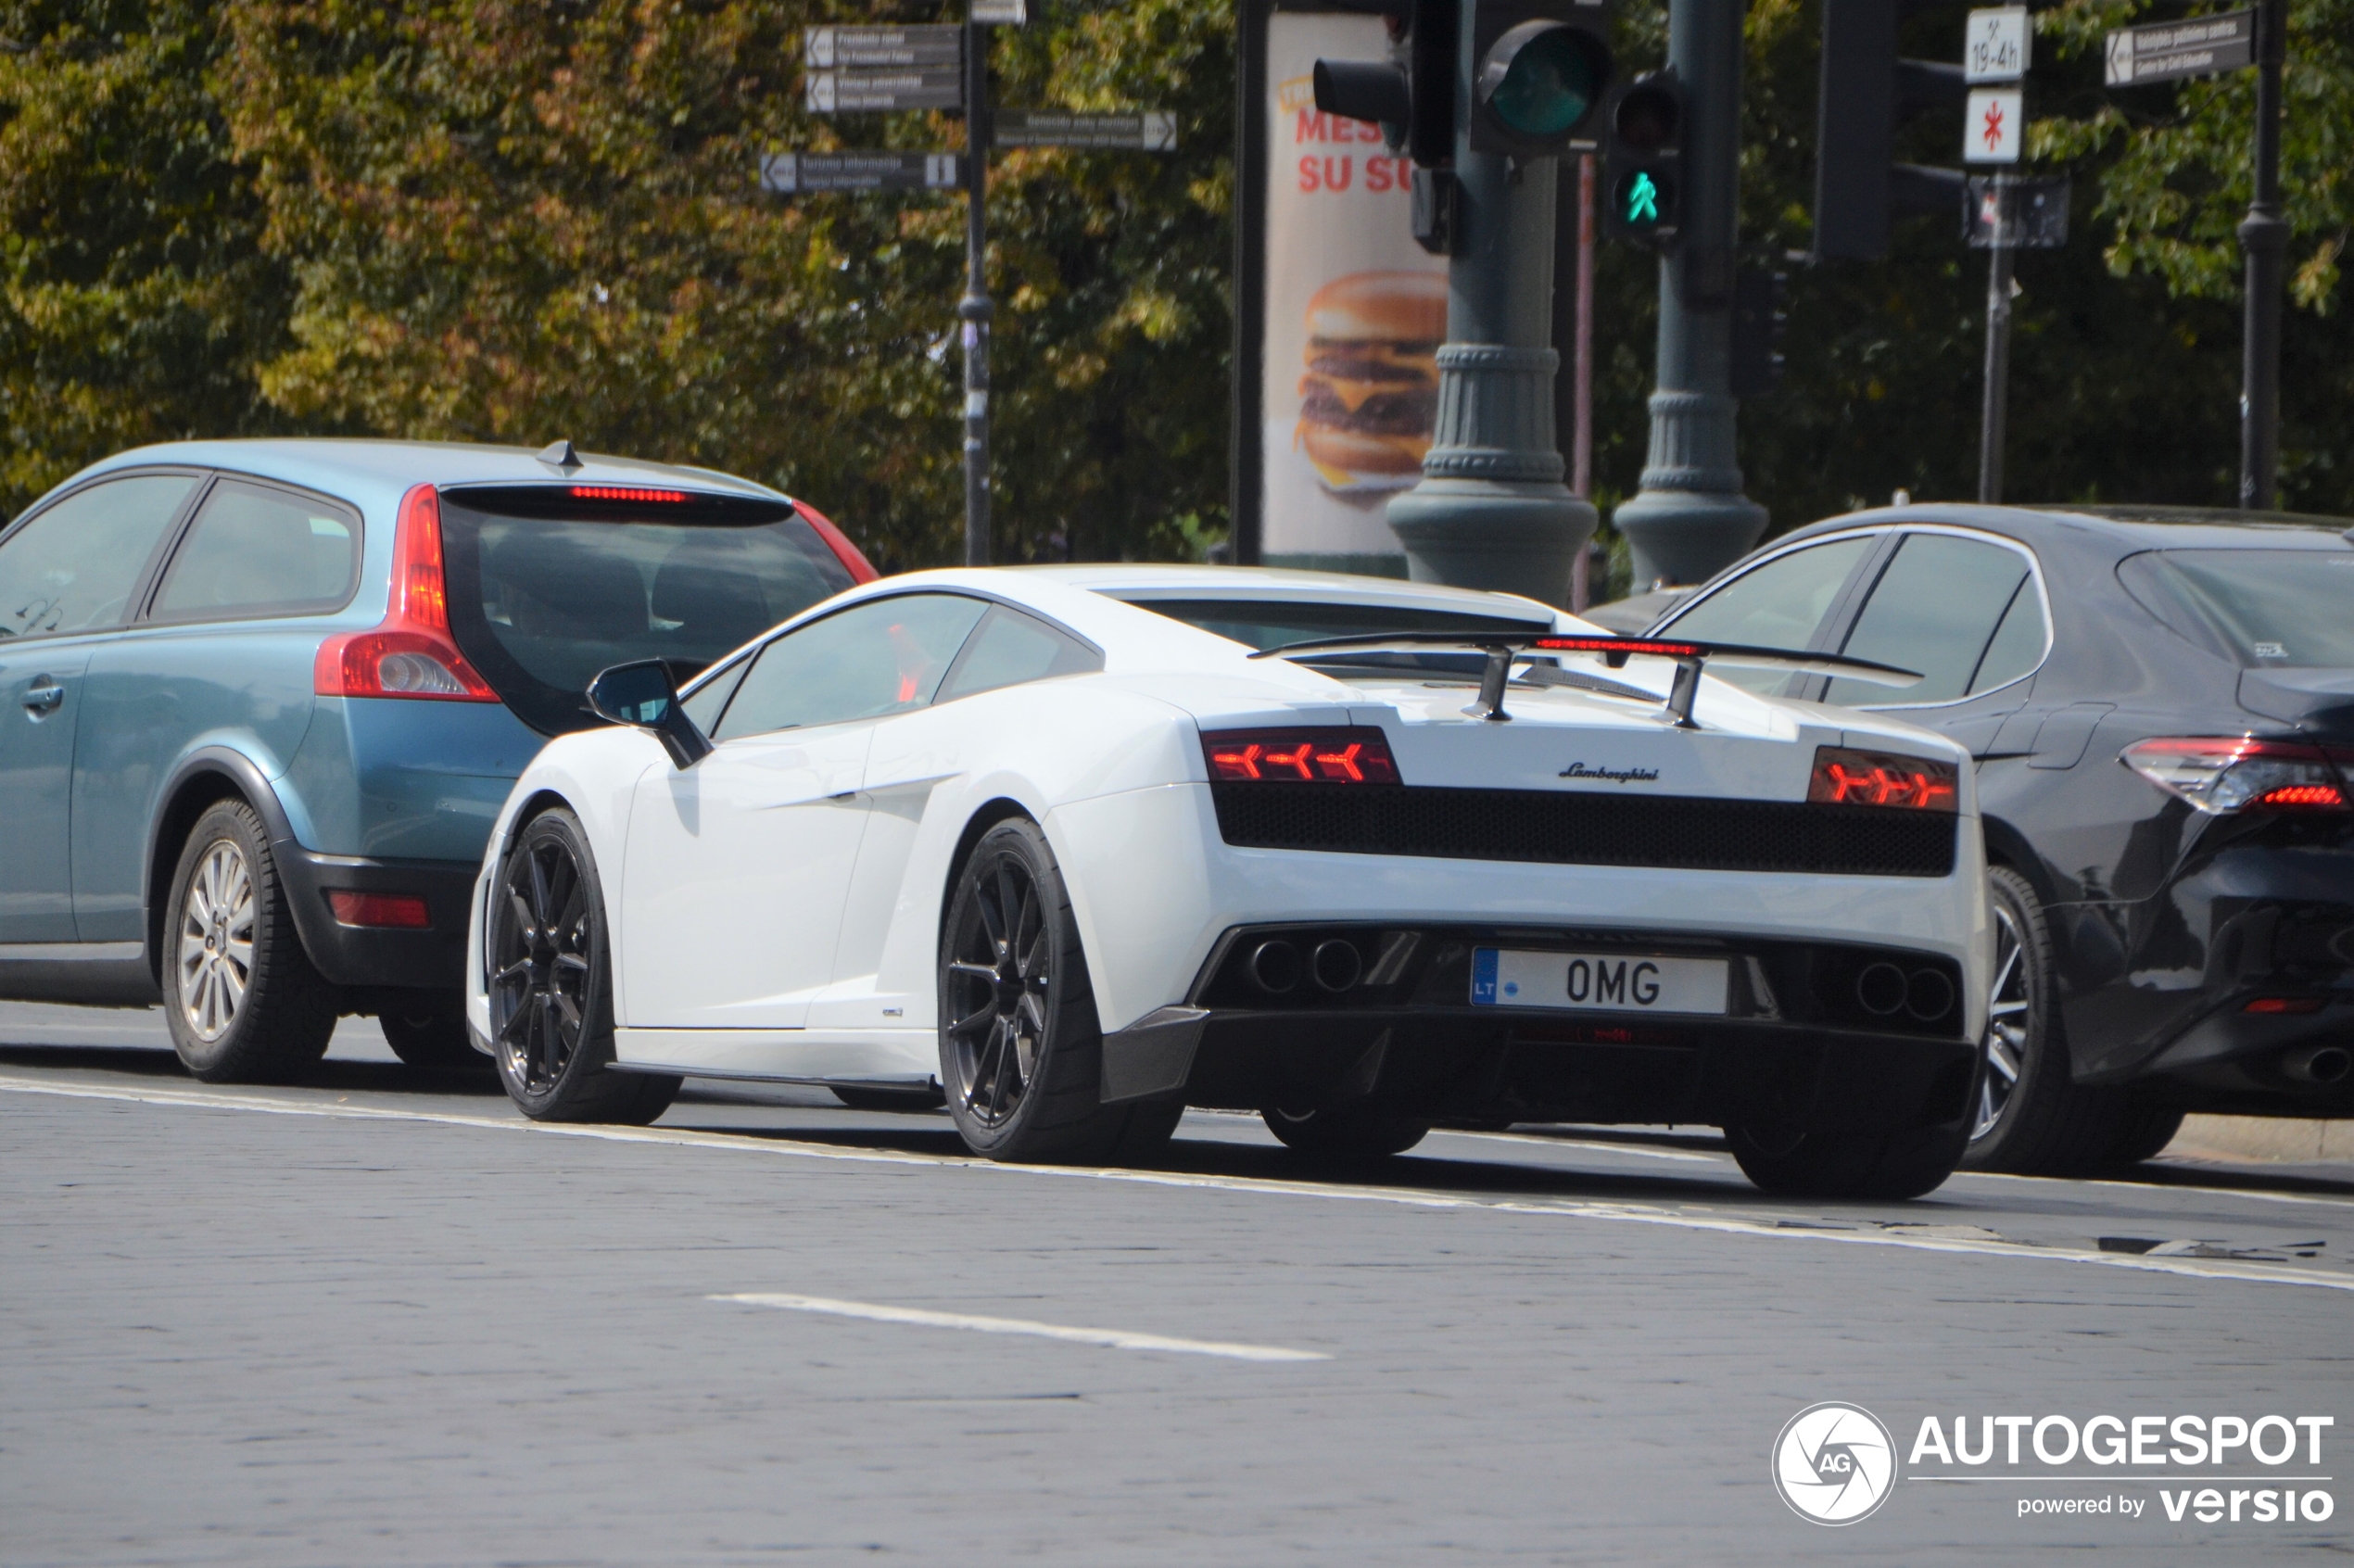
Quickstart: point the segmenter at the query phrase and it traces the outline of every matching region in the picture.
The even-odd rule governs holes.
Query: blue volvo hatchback
[[[814,508],[722,474],[576,454],[563,442],[543,451],[388,441],[272,440],[171,444],[130,451],[84,470],[0,531],[0,998],[164,1007],[180,1057],[199,1077],[217,1081],[285,1080],[321,1056],[339,1015],[375,1013],[393,1049],[412,1067],[475,1069],[459,1000],[468,898],[489,828],[515,778],[548,737],[595,723],[581,696],[596,671],[622,661],[664,658],[681,677],[817,600],[875,575],[861,554]]]

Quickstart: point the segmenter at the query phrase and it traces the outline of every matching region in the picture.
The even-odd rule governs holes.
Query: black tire
[[[2179,1132],[2185,1116],[2184,1110],[2141,1099],[2129,1099],[2118,1136],[2108,1152],[2107,1162],[2112,1168],[2125,1169],[2136,1166],[2158,1155],[2170,1144]]]
[[[1762,1191],[1775,1195],[1852,1200],[1902,1201],[1925,1195],[1942,1184],[1959,1165],[1972,1122],[1968,1113],[1950,1124],[1898,1128],[1863,1127],[1810,1131],[1794,1140],[1735,1124],[1724,1129],[1732,1153],[1744,1174]]]
[[[2115,1162],[2133,1102],[2118,1090],[2081,1086],[2073,1081],[2069,1051],[2057,1004],[2057,982],[2050,933],[2042,906],[2028,880],[2006,866],[1988,870],[1988,900],[1998,938],[1983,1071],[1965,1166],[1974,1170],[2044,1176],[2082,1176]]]
[[[943,1091],[936,1085],[923,1088],[880,1088],[829,1085],[829,1092],[846,1107],[864,1111],[892,1113],[925,1113],[941,1108],[945,1103]]]
[[[1357,1105],[1335,1107],[1266,1108],[1261,1118],[1279,1141],[1297,1153],[1320,1159],[1340,1162],[1373,1161],[1401,1154],[1420,1143],[1431,1129],[1431,1122],[1394,1111]]]
[[[513,835],[512,847],[500,865],[487,930],[494,1058],[503,1087],[523,1114],[536,1120],[645,1125],[658,1119],[679,1091],[680,1077],[609,1070],[614,1059],[610,953],[601,886],[585,833],[572,812],[555,807],[533,818]]]
[[[462,992],[419,992],[397,993],[381,1005],[377,1019],[389,1047],[405,1066],[420,1071],[473,1076],[487,1075],[494,1069],[491,1058],[474,1048],[466,1023]]]
[[[212,805],[196,821],[184,842],[171,887],[162,930],[161,969],[167,1022],[179,1057],[196,1077],[208,1082],[285,1082],[299,1079],[324,1055],[338,1016],[340,996],[318,973],[300,942],[260,818],[243,800],[228,799]]]
[[[1130,1163],[1147,1159],[1166,1144],[1183,1114],[1182,1104],[1100,1102],[1102,1036],[1068,893],[1050,847],[1039,828],[1026,818],[1011,818],[983,833],[956,879],[943,929],[938,982],[941,1075],[949,1113],[968,1149],[984,1158],[1031,1163]]]

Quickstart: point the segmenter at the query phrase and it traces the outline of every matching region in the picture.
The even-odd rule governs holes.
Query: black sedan
[[[1981,1169],[2064,1175],[2138,1161],[2164,1147],[2187,1110],[2305,1117],[2354,1117],[2354,532],[2344,520],[2184,509],[1919,505],[1835,517],[1787,535],[1703,586],[1653,628],[1693,639],[1836,651],[1924,672],[1899,704],[1860,681],[1728,669],[1727,677],[1780,694],[1903,714],[1962,743],[1977,757],[1997,955],[1979,1118],[1968,1163]]]

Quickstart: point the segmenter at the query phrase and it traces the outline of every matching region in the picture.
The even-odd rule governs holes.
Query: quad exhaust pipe
[[[1304,961],[1297,945],[1279,938],[1260,942],[1249,956],[1248,968],[1251,979],[1264,993],[1285,995],[1297,987],[1305,973],[1323,991],[1337,993],[1352,989],[1361,978],[1364,970],[1363,956],[1355,944],[1344,939],[1335,938],[1321,942]]]
[[[1857,1005],[1873,1017],[1890,1018],[1903,1012],[1919,1022],[1931,1023],[1948,1017],[1955,1002],[1955,988],[1948,976],[1937,969],[1925,967],[1907,972],[1892,962],[1879,961],[1864,967],[1855,977],[1854,991]]]

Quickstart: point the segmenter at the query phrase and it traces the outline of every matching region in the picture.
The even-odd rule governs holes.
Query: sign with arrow
[[[1158,151],[1173,151],[1176,141],[1176,116],[1163,112],[1095,114],[1051,110],[999,110],[994,115],[994,143],[1009,147],[1049,146]]]
[[[850,191],[956,189],[962,183],[961,158],[955,153],[890,152],[795,153],[766,155],[759,162],[762,188],[783,194]]]
[[[2250,8],[2182,21],[2149,25],[2112,32],[2106,36],[2105,83],[2110,87],[2145,84],[2213,74],[2253,65],[2257,13]]]
[[[951,24],[899,27],[849,26],[813,27],[804,31],[805,95],[808,110],[819,114],[959,108],[963,104],[964,28]]]

